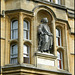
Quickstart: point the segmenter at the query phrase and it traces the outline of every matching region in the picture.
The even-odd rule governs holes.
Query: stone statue
[[[41,23],[38,27],[38,51],[45,52],[47,52],[51,50],[53,46],[53,35],[50,31],[50,29],[48,25],[47,26],[48,20],[47,18],[43,18],[41,21]]]

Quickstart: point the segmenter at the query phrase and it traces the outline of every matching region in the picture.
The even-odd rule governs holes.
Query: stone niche
[[[56,61],[57,56],[54,55],[54,48],[50,52],[41,52],[37,50],[35,54],[35,57],[36,57],[36,64],[38,68],[49,69],[49,70],[53,68],[53,70],[57,68],[55,67],[55,61]],[[37,13],[37,24],[38,24],[38,27],[40,25],[41,22],[40,22],[42,18],[47,18],[48,19],[48,25],[52,34],[53,34],[53,26],[52,26],[52,21],[53,21],[53,19],[51,13],[45,10],[40,10],[40,11],[38,11],[38,13]],[[38,48],[38,40],[37,40],[37,48]],[[37,38],[38,39],[38,38]]]
[[[43,18],[47,18],[48,20],[48,25],[50,29],[50,31],[53,35],[53,27],[52,23],[53,19],[51,13],[49,11],[45,10],[41,9],[43,10],[38,11],[37,16],[37,26],[38,24],[37,29],[38,29],[39,24],[40,26],[41,21]],[[50,50],[51,55],[52,54],[54,54],[54,46],[52,50]],[[38,36],[37,38],[37,49],[38,47]],[[54,35],[53,36],[54,38]],[[54,43],[54,42],[53,41],[53,43]]]

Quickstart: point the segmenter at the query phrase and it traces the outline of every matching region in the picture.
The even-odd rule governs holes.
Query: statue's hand
[[[41,32],[42,35],[45,33]]]

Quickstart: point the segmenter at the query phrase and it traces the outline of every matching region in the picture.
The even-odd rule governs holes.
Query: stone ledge
[[[55,59],[58,57],[52,54],[46,53],[36,52],[35,55],[38,56],[50,58]]]
[[[12,10],[5,10],[5,13],[9,15],[10,15],[12,13],[18,13],[16,12],[20,13],[18,12],[23,12],[23,14],[28,15],[32,17],[34,16],[33,11],[31,11],[23,9],[12,9],[14,10],[10,9]],[[25,13],[24,14],[24,12],[25,12]],[[9,14],[9,13],[10,13],[10,14]]]
[[[29,72],[27,73],[31,72],[32,74],[36,74],[34,73],[39,74],[37,73],[42,74],[58,74],[63,75],[61,74],[68,75],[73,75],[67,71],[63,70],[62,71],[56,70],[58,71],[54,70],[50,70],[34,67],[36,66],[29,66],[25,64],[20,64],[22,65],[16,64],[18,65],[9,65],[2,67],[3,74],[9,74],[14,73],[15,75],[15,72],[23,72],[24,73]]]
[[[13,10],[7,10],[4,12],[9,13],[7,12],[11,13],[16,11],[20,11],[30,13],[32,14],[33,12],[28,10],[22,9],[15,9]]]

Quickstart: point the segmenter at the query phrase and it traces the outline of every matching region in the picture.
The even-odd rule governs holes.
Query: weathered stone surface
[[[37,0],[38,1],[30,0],[0,0],[0,32],[0,61],[1,75],[8,75],[8,72],[11,75],[15,74],[20,75],[35,75],[39,74],[52,75],[70,75],[70,72],[73,75],[74,75],[74,55],[75,57],[74,50],[74,33],[75,35],[74,28],[74,0],[65,0],[65,5],[63,6],[56,4],[52,3],[44,2]],[[55,67],[51,66],[50,67],[46,65],[45,66],[41,65],[38,65],[38,67],[42,67],[40,69],[38,68],[37,67],[37,59],[39,55],[38,53],[37,57],[35,54],[37,50],[38,46],[37,31],[38,25],[40,24],[40,20],[45,17],[47,17],[49,20],[49,26],[51,29],[52,34],[53,32],[54,38],[53,36],[54,42],[54,51],[53,53],[56,57],[57,55],[57,51],[58,49],[62,49],[64,52],[64,61],[63,66],[64,70],[58,69],[57,66],[57,58],[53,57],[50,57],[50,58],[55,59]],[[31,61],[30,59],[30,64],[26,64],[28,65],[28,68],[25,63],[22,65],[17,66],[13,65],[11,67],[6,65],[10,64],[10,46],[12,43],[16,43],[19,44],[19,58],[18,64],[23,64],[23,44],[27,44],[30,45],[31,49],[30,50],[31,54],[30,55]],[[11,21],[13,20],[15,19],[19,20],[19,39],[13,40],[10,39],[11,35]],[[31,30],[30,33],[30,40],[24,40],[23,37],[23,21],[24,19],[28,20],[30,23]],[[60,27],[62,30],[62,46],[56,46],[56,27]],[[45,56],[47,55],[40,54],[41,57],[49,58],[49,56],[50,55]],[[3,9],[5,12],[5,18],[2,13]],[[46,71],[45,69],[46,67]],[[50,70],[51,69],[53,70]]]

